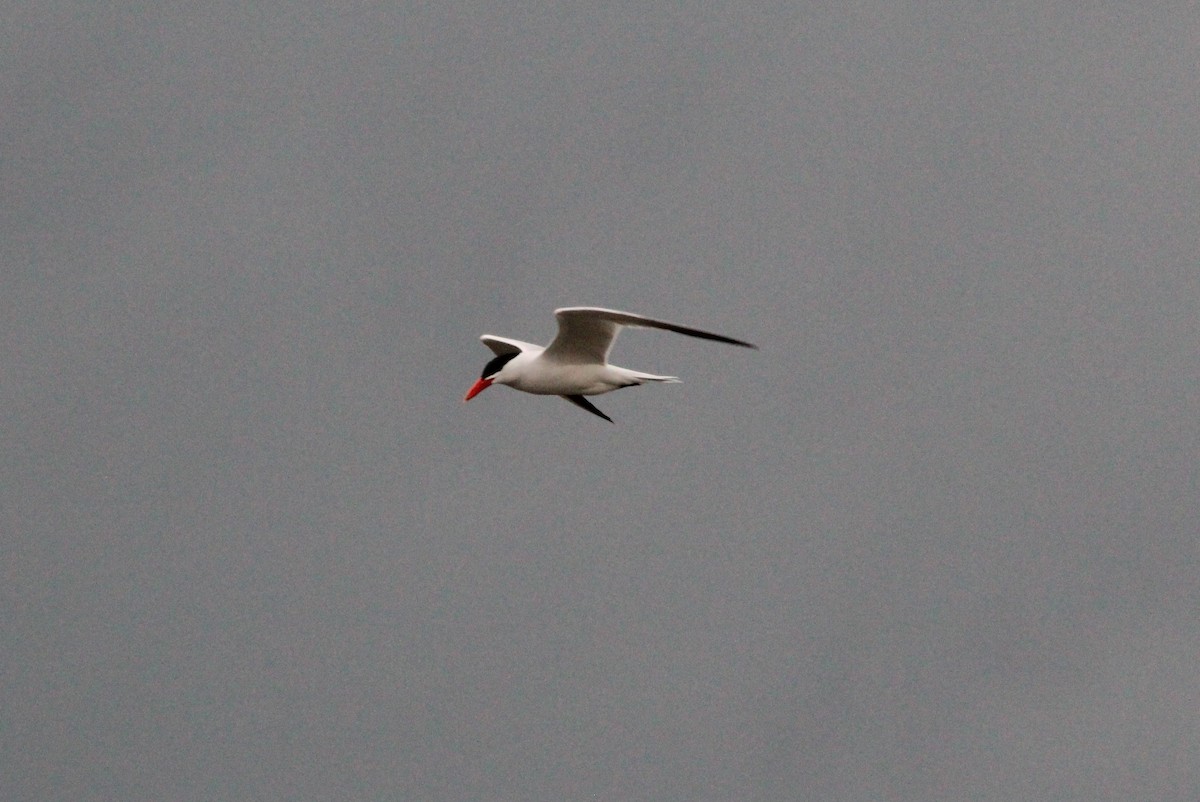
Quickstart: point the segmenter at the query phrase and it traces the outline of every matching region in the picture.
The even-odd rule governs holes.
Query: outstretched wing
[[[541,350],[541,346],[539,346],[513,339],[501,337],[494,335],[485,334],[480,337],[481,341],[497,355],[515,354],[531,350],[536,351]]]
[[[606,420],[611,423],[613,423],[612,419],[602,412],[592,404],[582,395],[564,395],[560,397]]]
[[[558,362],[572,364],[604,364],[619,331],[622,326],[662,329],[689,336],[751,348],[757,348],[750,343],[673,323],[615,310],[590,307],[567,307],[554,311],[559,327],[558,334],[545,351],[544,356]]]

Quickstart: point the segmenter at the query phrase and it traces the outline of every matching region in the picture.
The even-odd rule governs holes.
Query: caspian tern
[[[486,364],[479,379],[466,394],[464,403],[493,384],[506,385],[528,393],[544,395],[557,395],[610,422],[610,418],[590,403],[584,396],[603,394],[619,388],[640,385],[647,382],[678,383],[678,377],[649,374],[607,364],[607,357],[621,327],[658,328],[694,337],[750,348],[758,348],[750,343],[688,327],[625,312],[595,307],[568,307],[555,310],[559,330],[554,340],[545,347],[513,339],[485,334],[479,339],[497,355]]]

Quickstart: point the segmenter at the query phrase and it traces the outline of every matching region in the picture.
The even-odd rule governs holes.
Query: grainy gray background
[[[0,34],[0,235],[2,635],[0,789],[8,800],[1116,800],[1195,800],[1200,786],[1200,389],[1200,153],[1199,13],[1187,3],[906,2],[605,4],[304,2],[10,4]],[[556,305],[605,304],[758,341],[756,353],[649,331],[623,335],[614,361],[686,380],[597,398],[614,427],[560,401],[494,388],[464,407],[460,400],[489,356],[481,332],[547,342]]]

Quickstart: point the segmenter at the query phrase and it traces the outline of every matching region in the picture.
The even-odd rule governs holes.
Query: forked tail
[[[638,383],[652,382],[661,383],[682,383],[678,377],[657,375],[633,371],[629,371],[630,377]]]

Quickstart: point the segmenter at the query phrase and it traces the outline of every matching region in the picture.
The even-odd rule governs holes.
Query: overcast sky
[[[302,2],[118,4],[55,1],[9,5],[0,34],[0,442],[1,796],[8,800],[948,800],[1196,800],[1200,789],[1200,225],[1200,13],[1186,3],[921,2],[584,4]],[[652,330],[625,332],[612,355],[616,364],[684,378],[595,398],[614,426],[559,400],[494,388],[465,405],[460,401],[490,356],[480,333],[548,342],[559,305],[605,305],[758,342],[757,353]]]

